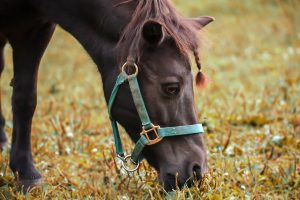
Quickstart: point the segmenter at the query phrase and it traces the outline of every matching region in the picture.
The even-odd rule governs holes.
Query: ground
[[[201,0],[174,0],[176,7],[187,16],[210,15],[215,17],[216,21],[203,30],[202,60],[205,73],[210,77],[210,85],[204,90],[195,90],[196,104],[199,119],[205,126],[209,166],[209,170],[200,186],[171,193],[167,198],[180,199],[225,199],[300,199],[300,40],[300,2],[296,0]],[[166,195],[158,184],[154,170],[144,161],[139,172],[131,176],[119,171],[114,160],[112,134],[102,90],[101,81],[94,64],[77,42],[70,35],[58,28],[42,61],[38,81],[38,104],[33,123],[32,136],[33,150],[37,167],[44,177],[44,185],[31,191],[25,196],[16,192],[12,174],[8,167],[8,147],[0,155],[0,199],[117,199],[163,199]],[[4,115],[7,120],[5,129],[11,139],[12,119],[10,103],[12,88],[8,86],[12,76],[11,50],[9,46],[5,49],[6,67],[1,80]],[[123,133],[126,149],[131,150],[133,146],[127,136]]]

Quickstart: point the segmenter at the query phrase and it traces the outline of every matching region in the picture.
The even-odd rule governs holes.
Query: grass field
[[[201,186],[172,193],[168,198],[179,199],[261,199],[300,199],[300,11],[300,2],[296,0],[174,0],[175,6],[187,16],[208,15],[214,16],[216,21],[203,30],[202,60],[205,71],[211,80],[207,89],[196,91],[196,103],[199,119],[205,126],[209,166],[209,170]],[[8,167],[9,149],[5,149],[0,155],[0,199],[158,199],[164,199],[166,195],[158,184],[155,171],[144,161],[138,174],[128,175],[117,169],[113,153],[113,140],[102,90],[101,81],[94,64],[77,42],[68,34],[58,28],[40,66],[38,93],[38,104],[34,119],[32,133],[33,149],[37,168],[43,175],[44,183],[41,187],[34,189],[25,196],[16,192],[12,174]],[[12,88],[8,86],[12,76],[11,48],[6,47],[6,67],[1,79],[3,111],[7,121],[5,129],[10,139],[12,130],[11,98]],[[123,132],[126,149],[130,151],[134,145]]]

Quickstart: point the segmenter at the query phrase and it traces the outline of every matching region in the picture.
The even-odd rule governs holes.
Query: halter
[[[186,125],[182,126],[166,127],[161,127],[158,125],[153,125],[150,119],[142,96],[137,78],[138,72],[138,66],[133,62],[127,61],[122,67],[121,73],[118,76],[114,87],[111,94],[108,105],[108,110],[113,132],[116,151],[117,156],[122,162],[122,166],[126,171],[130,172],[134,172],[139,168],[139,164],[142,159],[142,151],[146,145],[153,145],[161,141],[165,137],[180,136],[185,135],[200,134],[205,133],[201,124]],[[125,156],[122,145],[122,143],[119,132],[117,122],[112,115],[112,108],[116,97],[119,90],[120,86],[127,81],[129,82],[130,89],[134,102],[136,108],[142,125],[142,131],[140,134],[140,139],[136,143],[132,152],[132,154]],[[131,170],[127,165],[128,159],[136,166]],[[130,74],[127,73],[129,67],[133,68],[134,72]]]

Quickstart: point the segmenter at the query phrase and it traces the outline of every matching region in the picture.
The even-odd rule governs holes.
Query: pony
[[[14,75],[11,84],[13,88],[12,100],[13,126],[9,167],[18,176],[17,182],[25,191],[41,183],[42,177],[34,165],[31,146],[31,124],[37,102],[37,78],[40,61],[55,29],[58,25],[75,37],[87,52],[95,63],[101,75],[105,99],[108,103],[121,66],[128,60],[138,66],[138,79],[142,96],[153,124],[158,124],[162,127],[191,125],[197,123],[194,104],[193,83],[193,77],[191,67],[190,52],[194,57],[199,71],[196,77],[197,83],[201,86],[205,81],[201,68],[199,53],[198,31],[215,19],[211,17],[187,18],[180,15],[169,0],[25,0],[0,0],[0,74],[3,70],[4,64],[3,49],[8,41],[13,49],[13,71]],[[198,134],[168,137],[153,145],[147,145],[142,152],[143,156],[158,173],[158,179],[167,191],[186,185],[191,187],[193,180],[200,180],[207,167],[207,156],[203,136]],[[121,85],[110,114],[123,126],[130,137],[135,142],[139,141],[141,129],[140,120],[128,83]],[[7,138],[4,132],[5,119],[0,111],[0,143],[3,147],[7,142]]]

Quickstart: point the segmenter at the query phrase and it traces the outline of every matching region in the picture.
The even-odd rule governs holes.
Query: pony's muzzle
[[[171,166],[166,169],[162,169],[162,170],[160,174],[160,181],[166,191],[170,191],[174,190],[181,189],[184,187],[192,187],[196,182],[200,182],[202,178],[203,174],[203,171],[200,163],[195,163],[188,165],[188,164],[182,168],[176,168]]]

